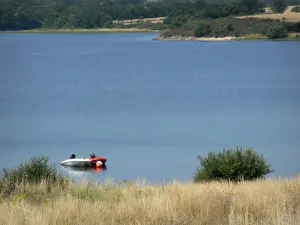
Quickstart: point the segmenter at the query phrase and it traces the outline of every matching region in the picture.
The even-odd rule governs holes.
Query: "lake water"
[[[29,159],[33,156],[46,155],[56,164],[59,170],[71,175],[75,178],[87,178],[101,181],[109,177],[119,180],[134,180],[138,178],[145,178],[151,182],[178,180],[191,180],[199,164],[196,154],[207,155],[208,151],[218,152],[224,148],[240,146],[251,147],[264,154],[275,169],[273,176],[292,176],[298,174],[300,170],[300,42],[269,42],[257,41],[235,42],[169,42],[151,41],[156,34],[0,34],[0,167],[12,167]],[[108,158],[107,170],[99,173],[93,172],[72,171],[61,168],[60,163],[74,152],[77,157],[86,157],[90,151]]]

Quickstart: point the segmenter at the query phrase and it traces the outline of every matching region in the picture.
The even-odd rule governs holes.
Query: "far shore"
[[[212,42],[229,41],[258,40],[280,41],[300,41],[300,34],[294,33],[290,33],[288,38],[274,39],[269,39],[265,36],[264,35],[256,34],[240,37],[234,37],[230,36],[226,37],[184,37],[180,36],[164,37],[157,37],[152,40],[171,41],[195,41]]]
[[[0,34],[59,34],[99,34],[120,33],[160,33],[164,31],[160,30],[143,29],[133,28],[109,28],[87,29],[83,29],[76,29],[35,29],[29,30],[7,31],[0,31]],[[227,36],[229,37],[185,37],[179,36],[165,37],[159,36],[154,38],[153,40],[170,41],[192,41],[213,42],[236,41],[259,40],[272,40],[263,35],[259,34],[254,34],[241,37]],[[277,39],[273,39],[273,41],[300,41],[300,33],[290,33],[287,38]]]

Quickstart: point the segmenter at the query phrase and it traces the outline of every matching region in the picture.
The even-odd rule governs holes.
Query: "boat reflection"
[[[104,166],[98,168],[96,167],[79,167],[61,166],[61,167],[65,173],[74,177],[75,176],[80,176],[87,175],[89,173],[99,174],[107,170],[107,166],[106,165],[102,165]]]

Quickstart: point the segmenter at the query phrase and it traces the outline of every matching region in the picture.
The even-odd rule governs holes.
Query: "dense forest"
[[[233,15],[240,15],[253,14],[262,12],[264,7],[268,4],[272,4],[273,0],[266,0],[262,2],[258,0],[164,0],[149,1],[141,0],[0,0],[0,30],[21,30],[39,28],[97,28],[118,26],[112,22],[127,19],[133,19],[159,17],[166,17],[164,25],[172,28],[181,26],[187,22],[193,20],[205,18],[218,18]],[[298,0],[285,0],[286,4],[296,5]]]

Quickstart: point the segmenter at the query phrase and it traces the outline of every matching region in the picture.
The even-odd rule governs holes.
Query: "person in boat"
[[[96,158],[96,155],[92,152],[89,153],[89,154],[91,158]]]
[[[76,155],[74,154],[73,153],[70,157],[70,159],[75,159]]]

